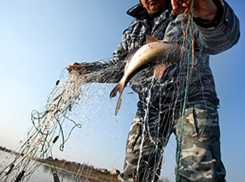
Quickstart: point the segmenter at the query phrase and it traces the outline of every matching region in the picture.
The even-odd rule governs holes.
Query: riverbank
[[[108,169],[95,168],[94,166],[85,164],[81,164],[76,162],[67,161],[63,159],[61,160],[56,158],[54,159],[51,157],[44,159],[36,159],[38,158],[33,159],[31,159],[41,163],[45,166],[45,167],[50,169],[54,175],[57,172],[62,173],[66,173],[73,178],[76,178],[76,181],[81,181],[100,182],[117,182],[117,177],[119,173],[119,171],[115,169],[111,171],[107,170]],[[16,152],[1,146],[0,145],[0,150],[9,153],[17,155],[22,155],[24,154],[19,154]]]

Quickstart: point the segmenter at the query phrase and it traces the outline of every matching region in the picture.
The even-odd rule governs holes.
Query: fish
[[[167,42],[168,41],[159,40],[151,36],[147,35],[146,34],[146,39],[148,43],[144,45],[135,52],[127,62],[127,63],[124,70],[124,74],[120,81],[117,84],[112,90],[110,94],[110,98],[112,98],[116,96],[118,91],[120,94],[117,103],[115,111],[115,115],[117,115],[120,108],[121,103],[122,99],[122,94],[127,84],[133,76],[139,72],[140,71],[150,66],[159,65],[157,66],[156,67],[155,72],[157,75],[158,79],[163,75],[165,70],[167,66],[163,61],[163,60],[170,59],[176,59],[180,56],[181,50],[181,46],[175,43]]]

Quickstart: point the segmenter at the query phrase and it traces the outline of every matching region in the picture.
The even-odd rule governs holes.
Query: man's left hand
[[[194,16],[195,18],[199,18],[210,21],[214,18],[217,12],[217,7],[213,2],[212,0],[194,0]],[[190,10],[192,3],[193,0],[171,0],[171,3],[173,8],[173,12],[174,14],[178,14],[183,13],[186,9]]]

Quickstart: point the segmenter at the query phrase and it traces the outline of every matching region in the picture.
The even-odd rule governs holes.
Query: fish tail
[[[122,97],[122,91],[119,96],[118,100],[115,111],[115,115],[117,116],[119,110],[121,105]]]
[[[120,92],[122,85],[121,83],[118,83],[113,89],[110,94],[110,98],[115,97],[118,91]]]
[[[116,116],[120,108],[122,98],[122,94],[124,89],[124,84],[120,83],[118,83],[113,89],[110,94],[110,98],[115,97],[118,91],[120,93],[116,107],[115,114]]]

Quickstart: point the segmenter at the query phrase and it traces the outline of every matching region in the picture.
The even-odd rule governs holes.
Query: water
[[[26,178],[21,182],[35,182],[54,182],[54,175],[53,177],[54,170],[47,165],[43,165],[41,164],[34,172],[30,177],[31,178]],[[59,169],[57,169],[57,172],[60,182],[69,182],[76,181],[83,182],[88,181],[85,179],[77,179],[75,174],[65,170]],[[2,151],[0,151],[0,161],[5,161],[6,156],[10,154],[7,153]],[[1,162],[0,167],[0,171],[6,167],[5,163],[3,162]],[[7,160],[6,162],[8,162]],[[2,179],[2,176],[1,177]]]

